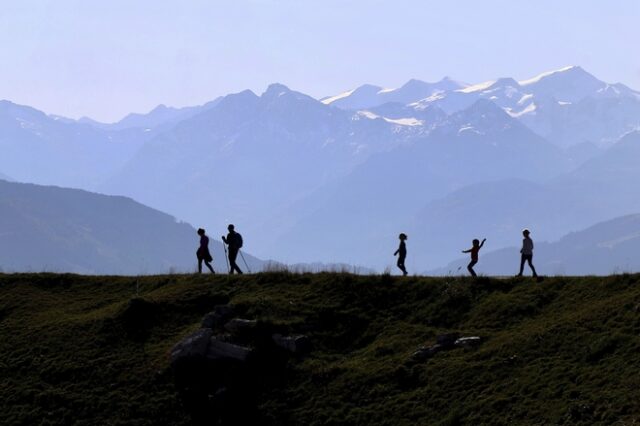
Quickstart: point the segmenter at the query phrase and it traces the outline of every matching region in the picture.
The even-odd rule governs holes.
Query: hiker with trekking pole
[[[241,269],[237,266],[236,260],[239,253],[245,264],[246,268],[250,271],[244,257],[240,251],[243,245],[243,242],[241,234],[235,231],[235,228],[233,224],[229,224],[228,227],[228,233],[226,237],[222,235],[222,240],[228,247],[228,253],[227,251],[227,247],[225,247],[225,251],[227,255],[229,270],[229,274],[233,274],[235,272],[239,274],[243,273]]]

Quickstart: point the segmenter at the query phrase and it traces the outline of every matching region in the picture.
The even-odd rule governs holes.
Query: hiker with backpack
[[[205,230],[201,228],[197,229],[197,233],[200,237],[200,245],[196,253],[198,262],[198,273],[202,273],[202,263],[204,262],[206,266],[211,272],[213,275],[215,272],[210,264],[213,260],[208,247],[209,243],[209,238],[205,234]]]
[[[232,274],[236,271],[239,275],[243,273],[236,263],[236,260],[240,250],[243,246],[243,242],[241,234],[235,231],[235,228],[233,224],[229,224],[228,227],[228,233],[226,237],[222,236],[223,242],[228,245],[228,257],[230,268],[228,273]]]

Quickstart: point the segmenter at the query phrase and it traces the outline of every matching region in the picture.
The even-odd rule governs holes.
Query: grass
[[[527,279],[403,278],[341,274],[295,274],[276,272],[243,276],[212,276],[94,277],[48,274],[0,275],[0,424],[44,425],[65,424],[135,425],[192,424],[191,413],[178,396],[168,365],[167,351],[181,338],[198,328],[203,315],[220,303],[232,303],[243,316],[311,337],[315,350],[307,357],[290,361],[280,381],[270,382],[257,396],[259,424],[445,425],[466,424],[637,424],[640,417],[640,275],[549,278],[540,284]],[[424,363],[406,362],[419,346],[434,341],[438,334],[451,331],[487,338],[479,348],[444,351]],[[131,298],[142,298],[143,319],[131,313]]]

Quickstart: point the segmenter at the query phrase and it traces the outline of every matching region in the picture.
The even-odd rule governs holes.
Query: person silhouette
[[[403,277],[404,276],[408,275],[405,265],[406,254],[407,254],[405,241],[408,239],[407,235],[401,232],[399,235],[400,242],[399,247],[394,254],[394,256],[398,255],[397,266],[403,273]]]
[[[472,240],[472,248],[467,250],[463,250],[462,253],[471,253],[471,261],[468,265],[467,268],[469,272],[473,277],[478,277],[473,268],[477,264],[479,257],[479,251],[483,246],[486,240],[486,238],[481,242],[477,239]]]
[[[229,224],[227,229],[229,231],[226,237],[222,236],[223,242],[228,245],[228,257],[230,268],[229,273],[232,274],[236,272],[239,274],[243,274],[242,270],[238,266],[236,262],[237,257],[240,249],[243,246],[242,235],[235,231],[235,228],[233,224]]]
[[[520,251],[521,255],[521,259],[520,270],[517,276],[520,277],[524,274],[523,273],[525,262],[527,262],[533,273],[533,277],[537,277],[537,274],[533,264],[532,263],[534,244],[530,236],[530,231],[525,228],[522,232],[524,238],[523,241],[522,247]]]
[[[202,263],[204,262],[207,268],[214,274],[216,274],[210,263],[213,259],[211,255],[208,247],[209,243],[209,238],[205,234],[205,230],[201,228],[197,229],[197,233],[200,237],[200,245],[196,253],[198,261],[198,273],[202,273]]]

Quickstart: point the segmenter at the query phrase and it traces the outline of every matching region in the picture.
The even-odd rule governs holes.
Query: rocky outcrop
[[[437,335],[435,344],[422,346],[413,353],[410,358],[410,362],[423,362],[431,358],[441,351],[445,351],[457,348],[471,348],[479,346],[483,340],[480,336],[474,336],[460,337],[459,333],[446,333],[448,334]]]
[[[223,423],[243,424],[242,415],[250,416],[254,397],[265,388],[264,377],[271,377],[280,381],[290,360],[305,355],[311,351],[311,343],[308,337],[301,335],[287,336],[275,326],[252,319],[241,318],[234,307],[226,305],[218,305],[202,319],[202,328],[185,337],[172,348],[169,355],[174,380],[184,404],[189,406],[196,422],[214,422],[227,418]]]

